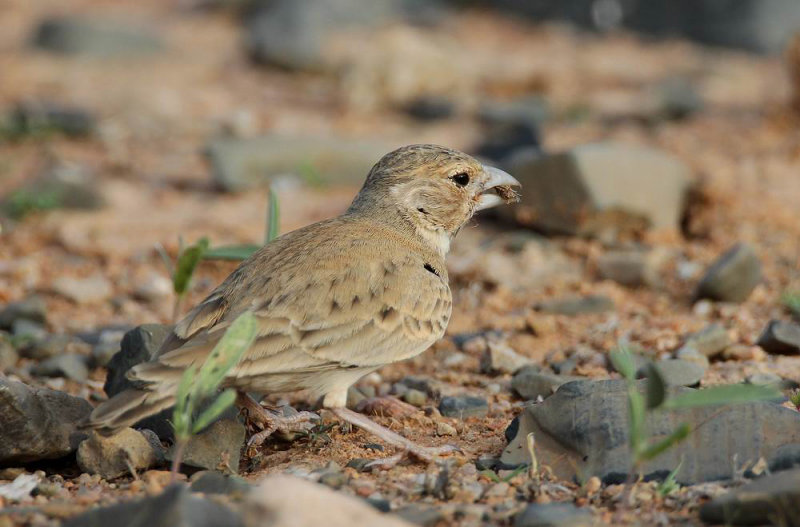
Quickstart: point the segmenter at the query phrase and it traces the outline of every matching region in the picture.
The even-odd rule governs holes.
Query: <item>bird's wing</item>
[[[348,242],[325,243],[324,233],[318,233],[311,247],[304,247],[302,255],[281,255],[279,250],[243,265],[203,302],[196,307],[177,325],[171,350],[164,349],[154,365],[140,367],[133,377],[150,382],[157,381],[164,369],[181,370],[193,363],[202,362],[230,323],[247,309],[256,315],[259,325],[258,338],[229,376],[239,379],[264,375],[307,372],[336,368],[378,366],[417,355],[442,336],[449,320],[452,303],[446,273],[439,262],[439,270],[414,251],[391,250],[373,236],[362,239],[355,237]]]

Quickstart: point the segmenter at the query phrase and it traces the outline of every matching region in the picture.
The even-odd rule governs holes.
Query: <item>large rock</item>
[[[11,330],[16,322],[20,320],[25,320],[42,325],[46,320],[46,306],[42,297],[32,296],[23,300],[9,303],[0,311],[0,329]]]
[[[174,485],[169,487],[160,495],[122,503],[89,511],[65,522],[63,527],[106,527],[110,525],[117,527],[244,527],[243,521],[233,510],[216,502],[191,493],[186,485]]]
[[[245,436],[245,427],[234,417],[228,417],[217,421],[198,434],[194,435],[186,446],[181,459],[182,465],[198,469],[205,469],[218,470],[231,473],[238,473],[241,451],[244,446]],[[175,446],[166,453],[167,460],[172,461],[175,454]]]
[[[588,508],[579,508],[571,503],[548,503],[544,504],[536,503],[531,503],[520,513],[516,517],[514,521],[514,527],[591,527],[597,524]]]
[[[120,350],[112,357],[107,366],[108,372],[104,386],[104,390],[109,398],[133,386],[125,376],[132,366],[148,361],[155,356],[164,341],[172,331],[170,326],[155,324],[147,324],[136,327],[125,334],[120,344]],[[169,422],[171,418],[172,410],[168,409],[157,414],[146,418],[136,424],[136,428],[147,428],[155,432],[161,439],[171,439],[173,434],[172,427]]]
[[[111,436],[107,437],[92,433],[88,439],[80,443],[77,452],[77,459],[78,465],[82,471],[92,474],[97,474],[105,479],[109,480],[128,475],[133,471],[143,471],[154,465],[158,458],[157,453],[146,437],[141,432],[127,428]]]
[[[800,325],[790,322],[776,320],[772,320],[765,329],[756,343],[769,353],[778,354],[800,354]]]
[[[145,30],[134,29],[128,24],[75,17],[52,17],[43,20],[37,28],[32,40],[36,47],[60,54],[100,57],[115,57],[147,54],[157,52],[163,48],[162,40]]]
[[[229,191],[240,191],[256,185],[262,185],[281,175],[296,175],[306,179],[311,184],[325,184],[329,183],[361,185],[372,166],[385,154],[392,150],[392,146],[362,141],[317,137],[298,137],[270,135],[251,139],[221,139],[213,141],[207,148],[207,155],[212,167],[212,174],[215,181],[222,189]]]
[[[729,302],[742,302],[747,299],[752,291],[762,280],[761,264],[753,248],[746,244],[737,244],[726,252],[711,265],[697,287],[695,294],[695,298],[708,298],[714,300]]]
[[[524,189],[520,203],[507,210],[518,222],[550,233],[596,235],[610,231],[627,231],[648,226],[659,229],[678,229],[690,180],[689,168],[673,156],[657,150],[611,143],[585,144],[559,154],[512,156],[505,168],[520,181]]]
[[[393,515],[381,513],[369,504],[356,498],[339,493],[322,485],[287,475],[271,475],[264,479],[261,483],[249,496],[245,506],[245,519],[247,527],[260,527],[265,525],[265,518],[269,518],[269,527],[350,527],[356,525],[383,527],[412,527],[409,523]]]
[[[596,476],[607,482],[623,482],[631,469],[631,457],[628,445],[628,404],[626,382],[621,380],[578,381],[565,384],[553,395],[541,403],[529,407],[521,414],[517,433],[503,453],[500,461],[508,464],[529,463],[526,445],[527,433],[535,433],[537,458],[540,464],[551,466],[557,476],[567,479]],[[689,423],[693,430],[689,438],[644,466],[643,474],[662,477],[683,462],[676,478],[682,484],[733,478],[739,470],[764,457],[773,470],[786,467],[800,460],[797,445],[800,441],[800,414],[776,404],[763,402],[734,405],[651,412],[646,421],[653,438],[663,438],[683,423]],[[690,388],[670,387],[670,394],[682,393]]]
[[[781,525],[797,527],[800,523],[800,468],[760,478],[702,505],[700,509],[700,518],[707,523],[729,525]]]
[[[87,401],[62,392],[41,388],[35,388],[0,377],[0,463],[17,463],[60,458],[74,451],[77,445],[76,425],[91,413],[92,407]]]

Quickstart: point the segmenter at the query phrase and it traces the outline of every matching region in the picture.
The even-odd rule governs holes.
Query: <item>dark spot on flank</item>
[[[440,276],[436,269],[428,263],[425,263],[424,266],[425,269],[431,273],[437,276],[437,277]]]
[[[424,214],[428,214],[426,210],[424,208],[420,207],[420,208],[416,209],[420,212]]]
[[[359,304],[360,304],[360,297],[358,296],[354,296],[351,303],[351,306],[355,306]]]
[[[334,299],[331,304],[331,313],[336,312],[341,310],[341,308],[340,304],[336,301]]]

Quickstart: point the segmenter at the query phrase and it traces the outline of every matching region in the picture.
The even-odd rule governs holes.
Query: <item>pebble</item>
[[[771,320],[758,339],[757,344],[768,353],[789,355],[800,354],[800,325],[795,323],[778,320]]]
[[[79,304],[86,304],[98,302],[109,299],[113,292],[112,286],[108,279],[101,275],[95,275],[89,277],[79,278],[64,276],[57,278],[53,281],[52,287],[55,292]]]
[[[697,287],[695,294],[696,299],[705,298],[719,301],[740,303],[747,299],[753,290],[762,280],[761,264],[753,248],[746,244],[737,244],[722,255],[711,265]]]
[[[439,410],[444,417],[456,417],[461,419],[465,419],[471,417],[483,417],[487,415],[488,411],[488,404],[486,400],[480,397],[468,396],[451,396],[447,397],[443,397],[439,406]]]
[[[686,348],[691,348],[710,358],[714,357],[725,350],[732,343],[727,330],[720,324],[714,323],[691,335],[687,338],[681,349]]]
[[[10,330],[16,320],[25,320],[39,324],[44,324],[46,321],[46,306],[44,300],[40,297],[36,296],[32,296],[19,301],[8,303],[0,312],[0,329]]]
[[[584,488],[589,495],[597,493],[601,489],[602,485],[601,480],[596,476],[592,476],[585,482]]]
[[[423,392],[419,390],[413,389],[408,389],[402,396],[404,401],[417,407],[421,407],[425,405],[427,401],[427,395]]]
[[[69,353],[52,357],[31,368],[31,373],[36,376],[51,377],[63,377],[82,383],[87,381],[89,372],[86,357],[79,355]]]
[[[705,373],[705,369],[696,363],[678,359],[669,359],[653,363],[653,365],[658,371],[663,379],[668,385],[677,386],[697,386]],[[647,365],[643,368],[640,368],[637,373],[638,378],[645,378]]]
[[[493,340],[489,340],[486,350],[481,358],[480,367],[481,371],[485,373],[513,373],[532,362],[526,357],[521,355],[504,342],[500,342]]]
[[[28,358],[39,361],[48,359],[59,356],[65,353],[71,353],[81,355],[89,355],[91,348],[87,343],[69,335],[58,334],[54,335],[49,335],[45,338],[22,350],[22,356]]]
[[[436,434],[439,436],[457,436],[457,429],[448,423],[443,421],[438,421],[436,427]]]
[[[128,475],[133,471],[146,470],[156,462],[157,455],[149,441],[139,432],[130,428],[126,428],[111,436],[105,437],[95,433],[91,434],[89,438],[81,443],[78,448],[77,457],[78,466],[86,473],[96,474],[108,480]]]

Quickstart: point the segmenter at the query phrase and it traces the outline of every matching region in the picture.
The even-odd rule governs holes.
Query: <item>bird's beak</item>
[[[497,168],[489,166],[483,166],[484,173],[487,177],[482,193],[480,194],[478,204],[475,210],[482,210],[506,203],[514,203],[519,201],[519,194],[510,187],[521,187],[521,183],[509,174]]]

